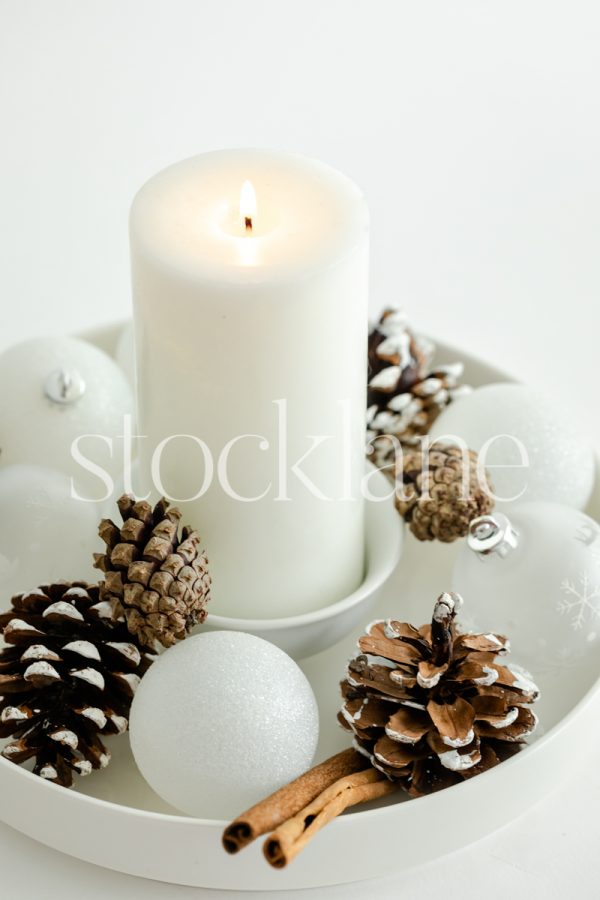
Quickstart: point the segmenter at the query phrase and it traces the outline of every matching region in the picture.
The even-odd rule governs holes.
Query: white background
[[[158,168],[199,151],[237,145],[275,146],[317,156],[350,174],[365,190],[372,210],[372,307],[402,301],[419,327],[489,358],[523,378],[566,395],[586,418],[588,431],[600,440],[598,408],[600,257],[600,13],[595,2],[336,0],[0,0],[0,348],[32,334],[60,333],[127,316],[129,307],[127,216],[133,192]],[[331,897],[523,897],[597,896],[597,825],[600,779],[591,764],[530,813],[495,836],[428,867],[372,884],[295,895]],[[0,826],[0,867],[6,896],[157,898],[202,897],[204,892],[141,882],[66,859]]]

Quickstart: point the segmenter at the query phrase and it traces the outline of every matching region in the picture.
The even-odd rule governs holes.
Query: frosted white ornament
[[[100,516],[97,505],[72,499],[70,495],[70,480],[67,475],[44,468],[27,465],[0,466],[0,596],[4,605],[15,594],[55,580],[98,580],[98,574],[92,565],[93,553],[97,548],[97,527]]]
[[[568,410],[544,394],[525,385],[503,383],[484,386],[450,404],[434,423],[431,433],[432,440],[445,436],[456,436],[464,440],[469,447],[479,453],[490,440],[485,459],[500,506],[539,500],[562,503],[580,509],[588,502],[593,488],[595,473],[594,454],[590,442],[581,435]],[[522,468],[523,459],[515,438],[525,447],[529,460],[529,468]]]
[[[318,709],[311,686],[299,667],[281,649],[253,635],[231,632],[211,632],[193,636],[164,653],[145,675],[136,694],[130,717],[130,738],[134,756],[141,773],[156,793],[174,807],[193,816],[225,819],[230,818],[310,768],[318,741]]]
[[[536,671],[548,670],[583,661],[588,653],[598,654],[600,639],[600,526],[588,516],[572,508],[552,503],[537,502],[517,505],[506,515],[497,512],[474,521],[455,566],[453,588],[465,598],[470,619],[463,623],[469,630],[498,632],[508,637],[515,653]]]
[[[126,377],[114,360],[98,348],[85,341],[70,337],[35,338],[16,345],[0,354],[0,383],[3,387],[0,397],[0,466],[22,463],[45,466],[73,475],[78,494],[98,501],[107,491],[100,478],[75,462],[71,454],[72,441],[83,435],[102,435],[106,438],[86,437],[80,441],[80,450],[85,456],[101,467],[114,479],[123,469],[123,442],[118,436],[123,435],[124,416],[132,414],[134,404],[132,392]],[[113,442],[112,451],[106,439]]]

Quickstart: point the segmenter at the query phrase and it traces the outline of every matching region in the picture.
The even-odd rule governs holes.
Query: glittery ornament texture
[[[456,401],[443,412],[433,426],[430,437],[434,440],[452,435],[463,439],[469,448],[480,454],[488,443],[484,463],[490,474],[499,506],[504,502],[553,501],[579,509],[585,508],[593,487],[595,468],[593,450],[574,422],[571,410],[550,397],[525,385],[505,383],[485,386]]]
[[[228,818],[290,781],[311,766],[318,738],[318,709],[312,689],[298,665],[280,649],[261,639],[244,633],[216,632],[195,635],[164,653],[142,681],[131,712],[130,733],[132,749],[140,771],[155,792],[175,808],[197,817]]]

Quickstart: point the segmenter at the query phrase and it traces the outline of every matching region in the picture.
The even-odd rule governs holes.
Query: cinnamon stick
[[[271,832],[302,810],[327,788],[345,776],[361,771],[369,766],[369,761],[351,747],[316,766],[236,818],[225,830],[222,838],[223,846],[228,853],[233,854],[238,852],[261,835]]]
[[[390,781],[381,773],[374,769],[369,769],[338,780],[303,809],[280,826],[265,842],[263,852],[268,862],[275,868],[283,868],[294,859],[319,830],[349,807],[385,796],[399,789],[400,785]]]

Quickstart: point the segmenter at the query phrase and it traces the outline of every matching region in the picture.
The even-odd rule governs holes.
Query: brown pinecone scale
[[[101,522],[99,533],[106,545],[106,553],[95,555],[95,566],[106,575],[100,587],[101,598],[111,603],[116,617],[124,616],[128,628],[147,648],[154,648],[157,641],[165,647],[173,646],[207,617],[206,604],[210,598],[211,580],[206,556],[202,549],[200,535],[188,527],[184,527],[179,538],[180,512],[163,499],[154,508],[148,503],[124,494],[117,502],[123,523],[120,527],[107,518]]]
[[[3,757],[18,764],[34,759],[33,771],[40,776],[63,786],[71,786],[74,774],[86,775],[109,764],[110,754],[104,743],[104,737],[127,731],[130,707],[138,682],[152,662],[129,633],[123,621],[113,621],[111,612],[100,599],[99,590],[82,582],[52,584],[14,597],[11,610],[0,616],[0,630],[6,645],[0,653],[0,739],[12,738],[2,749]]]
[[[436,539],[447,543],[467,535],[470,523],[477,517],[488,514],[494,506],[489,479],[486,473],[479,472],[477,453],[449,444],[437,443],[430,449],[406,450],[396,459],[396,506],[415,536],[422,541]]]
[[[506,638],[493,634],[462,634],[457,631],[454,620],[462,600],[457,594],[443,593],[436,602],[431,623],[420,628],[394,620],[374,622],[359,641],[360,654],[350,661],[342,690],[344,704],[338,718],[343,727],[352,732],[356,749],[369,758],[373,766],[394,781],[399,781],[411,796],[420,796],[457,783],[487,770],[518,751],[537,725],[537,719],[530,706],[540,694],[528,673],[516,665],[499,663],[496,657],[508,654],[509,644]]]

